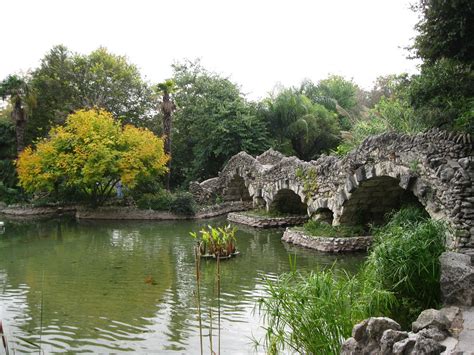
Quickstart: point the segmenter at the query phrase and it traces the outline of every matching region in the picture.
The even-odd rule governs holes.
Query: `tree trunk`
[[[171,102],[169,94],[165,92],[163,95],[163,101],[161,105],[161,110],[163,114],[163,123],[164,145],[164,151],[170,158],[168,162],[168,167],[169,171],[165,177],[165,184],[168,191],[170,188],[170,182],[171,162],[171,142],[172,120],[172,113],[175,108],[174,102]]]
[[[21,100],[17,100],[12,111],[11,115],[12,119],[15,124],[17,155],[18,155],[24,150],[25,132],[26,127],[27,119],[25,111],[21,106]]]

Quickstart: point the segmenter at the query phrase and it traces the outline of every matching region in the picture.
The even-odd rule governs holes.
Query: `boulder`
[[[447,317],[438,310],[432,309],[428,309],[421,312],[416,321],[412,323],[412,329],[414,333],[418,332],[423,329],[428,328],[435,328],[441,331],[447,331],[449,328],[451,323]]]
[[[380,354],[387,355],[393,354],[392,353],[392,349],[394,344],[404,339],[408,338],[408,333],[404,331],[399,331],[391,329],[385,330],[380,340]]]
[[[441,276],[440,280],[443,303],[451,305],[473,306],[474,288],[474,269],[471,264],[471,257],[468,255],[452,252],[445,252],[440,256],[441,270]]]
[[[369,338],[378,341],[380,340],[384,332],[389,329],[398,331],[402,328],[398,323],[391,319],[386,317],[372,317],[368,319],[367,330],[367,334]]]

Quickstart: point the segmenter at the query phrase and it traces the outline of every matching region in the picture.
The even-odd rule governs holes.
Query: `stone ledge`
[[[225,202],[225,203],[203,207],[193,216],[184,216],[178,215],[165,211],[143,210],[132,207],[121,207],[107,206],[94,209],[79,206],[75,207],[71,206],[63,207],[26,207],[16,206],[0,208],[0,214],[10,218],[34,219],[37,218],[49,218],[67,215],[82,219],[113,220],[172,220],[199,219],[210,218],[236,211],[243,211],[252,208],[252,202]]]
[[[258,228],[266,228],[283,227],[297,225],[305,223],[309,217],[307,216],[297,216],[277,217],[273,217],[253,216],[241,213],[228,213],[227,219],[232,222],[246,225]]]
[[[324,252],[337,253],[341,252],[366,251],[371,244],[373,239],[372,236],[344,237],[318,237],[306,235],[303,231],[287,228],[283,234],[282,241]]]

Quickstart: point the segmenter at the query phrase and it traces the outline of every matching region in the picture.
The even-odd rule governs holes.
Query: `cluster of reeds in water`
[[[201,256],[212,256],[221,258],[228,257],[236,253],[236,233],[237,229],[228,225],[216,228],[209,225],[207,228],[203,228],[199,233],[191,232],[190,234],[197,242],[199,254]]]

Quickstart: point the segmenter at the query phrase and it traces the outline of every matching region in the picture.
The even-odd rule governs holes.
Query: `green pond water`
[[[147,222],[78,222],[66,219],[28,222],[10,221],[0,218],[7,225],[4,234],[0,234],[0,315],[12,353],[45,352],[98,352],[103,353],[118,352],[199,353],[199,329],[197,319],[195,264],[192,239],[188,233],[208,224],[223,225],[227,221],[223,218],[199,221]],[[280,274],[289,270],[289,255],[296,255],[298,269],[310,270],[330,266],[338,259],[337,267],[355,272],[363,259],[363,255],[350,255],[332,256],[288,245],[280,241],[282,230],[259,230],[240,227],[237,246],[241,253],[238,257],[221,262],[221,348],[223,353],[254,353],[252,338],[260,339],[264,335],[262,318],[258,311],[257,300],[264,295],[265,279],[274,279]],[[215,260],[202,261],[202,300],[204,347],[205,353],[209,353],[209,316],[211,307],[214,313],[213,324],[217,324],[217,304],[215,294]],[[214,349],[217,345],[217,330],[214,328]]]

